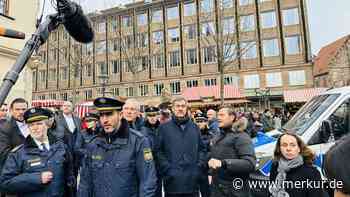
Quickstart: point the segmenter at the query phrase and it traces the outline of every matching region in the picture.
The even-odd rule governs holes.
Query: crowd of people
[[[281,127],[288,117],[266,110],[262,113],[237,113],[229,106],[223,106],[216,110],[210,109],[205,112],[198,110],[191,114],[187,100],[182,97],[176,97],[172,100],[171,105],[149,106],[141,114],[140,103],[134,99],[129,99],[124,102],[113,98],[100,97],[94,100],[95,112],[89,112],[81,119],[74,115],[72,102],[65,102],[58,114],[48,109],[37,107],[29,108],[28,102],[21,98],[14,99],[9,106],[3,105],[0,109],[0,190],[2,196],[35,197],[45,196],[90,197],[197,197],[252,197],[248,176],[256,170],[256,157],[251,138],[259,132],[267,132]],[[282,182],[303,180],[322,181],[321,174],[313,164],[315,155],[299,137],[291,131],[286,131],[277,140],[269,179],[275,182],[274,186],[269,187],[270,197],[325,197],[329,195],[323,188],[285,188]],[[349,194],[349,168],[345,165],[350,157],[340,155],[349,152],[349,139],[345,139],[330,150],[325,159],[325,171],[328,178],[343,181],[344,185],[336,190],[338,196]],[[243,188],[233,187],[232,182],[237,179],[243,180]],[[341,163],[337,161],[338,157],[344,158]]]

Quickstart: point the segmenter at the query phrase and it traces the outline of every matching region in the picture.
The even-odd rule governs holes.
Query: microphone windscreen
[[[76,6],[76,10],[74,14],[64,19],[64,26],[68,33],[77,41],[83,43],[88,43],[92,41],[93,41],[94,35],[94,31],[92,27],[91,22],[84,14],[82,9],[81,6],[73,2],[74,6]]]

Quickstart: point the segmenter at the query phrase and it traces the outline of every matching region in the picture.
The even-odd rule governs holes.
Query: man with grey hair
[[[136,99],[130,98],[132,99],[127,99],[124,105],[123,106],[122,112],[123,118],[127,120],[130,128],[140,131],[144,124],[144,121],[141,115],[140,110],[140,104]]]
[[[173,115],[171,120],[159,126],[159,133],[158,144],[156,150],[159,162],[159,169],[164,185],[165,197],[198,197],[198,183],[202,170],[206,165],[207,159],[205,147],[201,139],[200,131],[197,125],[193,123],[188,115],[188,105],[187,100],[183,97],[176,97],[172,103]]]
[[[219,127],[219,123],[217,119],[217,114],[215,110],[211,109],[210,108],[207,112],[207,115],[209,123],[209,130],[215,131],[215,135],[216,134],[220,131]]]

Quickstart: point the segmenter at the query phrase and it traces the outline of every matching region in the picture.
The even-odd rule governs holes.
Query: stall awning
[[[32,102],[32,106],[35,107],[61,107],[64,103],[66,101],[60,100],[48,99],[46,100],[33,100]]]
[[[88,101],[80,103],[75,106],[75,110],[74,111],[77,116],[81,118],[83,118],[87,112],[91,112],[92,108],[94,108],[94,106],[93,101]]]
[[[205,98],[213,97],[213,99],[220,99],[220,86],[200,86],[202,87],[197,87],[187,88],[183,90],[182,95],[189,101],[199,101]],[[244,95],[240,92],[239,88],[232,86],[228,85],[224,85],[224,99],[237,99],[244,98]]]
[[[316,96],[326,91],[328,89],[326,88],[310,88],[308,89],[290,90],[286,90],[283,92],[284,100],[287,104],[288,103],[306,102],[312,99],[312,97]]]

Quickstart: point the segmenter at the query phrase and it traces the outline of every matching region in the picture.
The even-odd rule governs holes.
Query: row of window
[[[291,8],[285,9],[282,10],[282,21],[284,26],[294,25],[299,24],[299,9],[295,7]],[[276,26],[276,10],[268,10],[270,11],[265,11],[260,14],[260,19],[262,24],[262,28],[271,28]],[[255,14],[245,15],[240,16],[240,26],[242,31],[251,31],[255,29]],[[179,11],[177,6],[173,7],[167,7],[167,20],[174,20],[179,18]],[[184,5],[184,16],[192,16],[196,14],[196,10],[195,3],[188,3]],[[153,23],[160,23],[163,21],[162,10],[158,9],[153,11],[150,20]],[[201,11],[207,12],[211,12],[213,9],[213,0],[205,0],[201,2]],[[144,26],[148,24],[148,18],[145,12],[137,15],[137,26]],[[127,15],[122,17],[122,27],[132,27],[132,16]],[[102,21],[97,23],[96,27],[96,31],[102,33],[106,31],[106,22]],[[111,21],[110,26],[112,32],[116,32],[118,28],[116,16]],[[231,0],[225,0],[225,8],[229,8],[233,6],[231,3],[227,4]],[[234,25],[233,21],[231,24]]]
[[[304,70],[298,70],[294,71],[288,71],[289,81],[289,85],[291,86],[306,85],[306,76]],[[149,85],[145,84],[140,84],[138,88],[138,93],[134,87],[126,87],[124,96],[132,97],[133,96],[150,96],[151,92],[150,93]],[[282,73],[280,72],[273,72],[265,74],[266,80],[266,87],[279,87],[283,86]],[[260,74],[251,74],[243,76],[244,88],[247,89],[251,89],[260,88]],[[239,88],[239,76],[225,76],[224,79],[224,85],[232,85]],[[170,83],[169,87],[172,94],[179,94],[181,91],[181,85],[180,81],[174,81]],[[153,91],[155,96],[160,96],[164,88],[164,83],[155,83]],[[195,79],[186,81],[186,88],[199,87],[199,80]],[[213,86],[217,85],[217,78],[210,78],[208,79],[204,79],[204,86]],[[112,88],[111,91],[114,96],[122,95],[121,88]],[[92,98],[92,90],[84,90],[85,99],[89,99]],[[50,94],[49,99],[56,99],[56,94]],[[54,98],[51,95],[55,95]],[[62,95],[66,97],[63,93]]]

